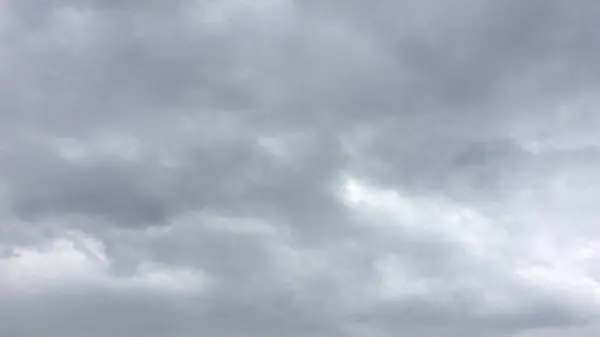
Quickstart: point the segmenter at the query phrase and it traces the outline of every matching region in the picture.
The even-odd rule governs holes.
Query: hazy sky
[[[0,3],[0,335],[8,337],[306,337],[519,337],[598,336],[600,332],[600,118],[600,3],[592,0],[95,0],[5,0]]]

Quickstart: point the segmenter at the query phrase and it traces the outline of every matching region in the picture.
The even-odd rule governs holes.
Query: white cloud
[[[55,239],[44,245],[31,247],[14,247],[10,255],[0,260],[0,274],[3,280],[2,284],[10,291],[15,291],[29,293],[40,293],[83,288],[104,288],[116,290],[120,288],[131,289],[135,291],[144,291],[186,293],[193,293],[203,290],[207,284],[208,278],[202,271],[185,268],[174,268],[148,263],[139,265],[136,272],[130,277],[119,277],[112,274],[104,245],[99,241],[82,233],[72,232],[67,237]]]

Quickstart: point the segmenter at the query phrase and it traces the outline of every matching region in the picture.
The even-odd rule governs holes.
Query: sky
[[[400,336],[520,337],[597,336],[600,332],[600,212],[594,200],[600,199],[600,114],[595,112],[600,101],[600,5],[597,1],[521,0],[372,0],[3,0],[0,5],[0,335],[8,337],[198,337],[377,337]]]

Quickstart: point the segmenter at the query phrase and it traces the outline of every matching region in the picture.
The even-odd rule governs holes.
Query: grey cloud
[[[288,166],[278,165],[277,160],[268,158],[268,154],[261,154],[257,145],[249,139],[249,143],[237,143],[222,148],[206,150],[193,150],[186,152],[189,156],[179,168],[164,167],[155,159],[150,158],[139,162],[122,162],[117,158],[106,158],[84,162],[74,162],[52,153],[39,153],[23,156],[11,152],[3,156],[4,181],[10,186],[10,199],[17,215],[30,219],[53,214],[84,214],[101,217],[121,225],[162,225],[178,210],[202,209],[256,215],[256,211],[268,214],[281,211],[295,221],[303,221],[305,226],[310,226],[315,216],[322,216],[336,208],[337,204],[331,197],[335,184],[330,183],[339,167],[340,155],[335,152],[335,145],[319,144],[309,144],[305,154],[298,157],[298,162]],[[147,165],[155,165],[155,168],[141,172]],[[325,223],[313,224],[322,228]],[[326,147],[333,147],[328,151],[324,151]],[[314,166],[328,164],[322,168]]]
[[[15,214],[29,220],[47,216],[66,214],[86,214],[92,216],[105,217],[114,222],[131,224],[146,223],[154,224],[163,222],[174,206],[169,205],[168,195],[158,195],[164,191],[158,191],[157,186],[148,186],[145,177],[141,176],[136,167],[117,162],[81,163],[71,163],[64,158],[48,153],[34,153],[30,156],[8,155],[3,158],[4,181],[10,186],[9,197]],[[154,179],[153,184],[160,183]]]
[[[107,294],[100,291],[88,290],[84,293],[75,291],[49,294],[38,296],[24,296],[18,299],[8,295],[0,309],[0,316],[3,322],[0,326],[0,331],[6,336],[35,336],[39,335],[52,336],[74,335],[99,336],[111,335],[118,336],[126,336],[130,334],[143,334],[149,336],[159,336],[178,332],[178,314],[186,314],[170,300],[149,297],[148,294]]]
[[[600,48],[594,35],[599,7],[591,1],[459,1],[450,5],[437,1],[256,1],[127,1],[6,1],[1,4],[0,131],[1,252],[38,245],[48,255],[48,242],[79,229],[101,241],[109,267],[92,270],[108,280],[133,278],[147,262],[205,272],[213,283],[199,295],[144,293],[82,283],[77,294],[55,291],[37,298],[16,292],[0,303],[0,332],[8,336],[47,336],[194,335],[388,336],[400,334],[428,336],[544,336],[559,331],[582,331],[595,322],[596,297],[580,298],[579,289],[594,289],[593,260],[577,245],[593,241],[597,190],[594,175],[599,163],[593,109],[598,82],[596,61]],[[346,174],[379,188],[407,196],[388,208],[414,207],[407,200],[423,200],[432,207],[414,211],[426,221],[372,211],[373,205],[348,206],[340,195]],[[7,253],[0,258],[0,286],[13,287],[12,279],[39,277],[27,269],[27,261]],[[395,281],[410,289],[390,299],[378,293],[385,278],[378,266],[392,256]],[[464,208],[483,216],[484,235],[473,230],[463,217],[455,228],[452,221]],[[68,138],[84,153],[84,159],[71,159],[52,144]],[[98,276],[56,252],[56,266]],[[481,253],[456,237],[474,237],[485,249]],[[120,142],[124,136],[137,144],[134,156]],[[581,96],[591,97],[585,108],[577,103]],[[440,200],[455,205],[433,207]],[[577,285],[570,272],[585,280]]]

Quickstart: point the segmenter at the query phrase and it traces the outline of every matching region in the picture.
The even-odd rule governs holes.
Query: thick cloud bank
[[[234,336],[265,337],[295,336],[352,337],[422,336],[505,337],[597,336],[600,332],[600,207],[600,114],[595,112],[600,101],[600,5],[595,1],[359,0],[162,0],[5,0],[0,3],[0,335],[9,337]]]

